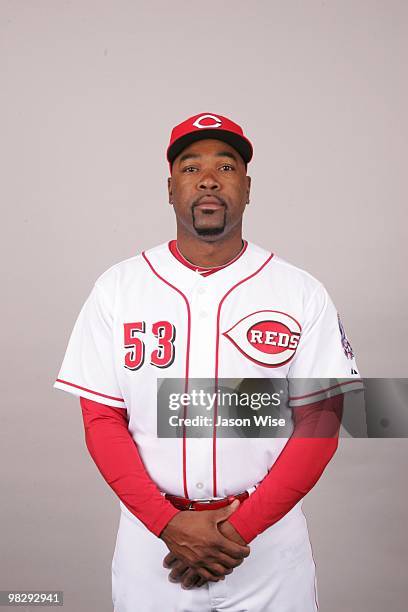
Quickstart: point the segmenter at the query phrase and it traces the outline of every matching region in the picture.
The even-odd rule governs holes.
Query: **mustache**
[[[193,200],[192,205],[192,209],[193,209],[200,204],[203,199],[205,198],[212,197],[210,198],[216,200],[225,208],[227,208],[227,204],[225,200],[221,196],[217,195],[209,194],[205,194]]]

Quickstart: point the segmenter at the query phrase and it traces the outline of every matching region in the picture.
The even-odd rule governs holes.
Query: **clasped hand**
[[[238,533],[227,519],[239,507],[239,501],[235,500],[232,504],[221,509],[210,511],[181,511],[173,517],[163,531],[160,537],[166,544],[170,551],[164,559],[163,566],[171,570],[168,578],[174,582],[181,582],[183,587],[188,588],[201,586],[208,581],[216,582],[224,579],[226,575],[232,573],[233,569],[241,564],[250,553],[250,549]]]

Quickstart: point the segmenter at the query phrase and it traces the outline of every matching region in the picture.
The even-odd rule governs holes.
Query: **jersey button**
[[[206,291],[204,287],[200,286],[198,289],[198,294],[203,295]]]
[[[202,489],[204,485],[203,484],[202,482],[198,482],[197,484],[196,482],[196,488],[198,489]]]
[[[206,318],[208,315],[207,311],[203,310],[201,311],[200,312],[200,318]]]

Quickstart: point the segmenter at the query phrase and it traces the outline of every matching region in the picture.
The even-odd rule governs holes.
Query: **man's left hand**
[[[169,576],[169,581],[177,583],[181,583],[182,588],[190,589],[194,587],[199,588],[207,582],[198,573],[176,557],[173,553],[168,553],[164,559],[163,566],[171,570]],[[218,528],[222,535],[235,542],[242,545],[246,545],[246,543],[228,520],[219,524]],[[226,573],[232,573],[232,570],[228,570]]]

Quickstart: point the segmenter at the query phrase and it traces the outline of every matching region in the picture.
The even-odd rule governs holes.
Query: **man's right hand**
[[[239,566],[250,553],[250,548],[232,541],[221,534],[217,527],[218,523],[225,521],[239,507],[239,501],[235,500],[232,504],[218,510],[200,511],[181,511],[172,518],[162,532],[160,536],[170,550],[180,561],[185,563],[189,568],[194,569],[204,580],[216,581],[223,579],[225,575],[231,573],[235,567]]]

